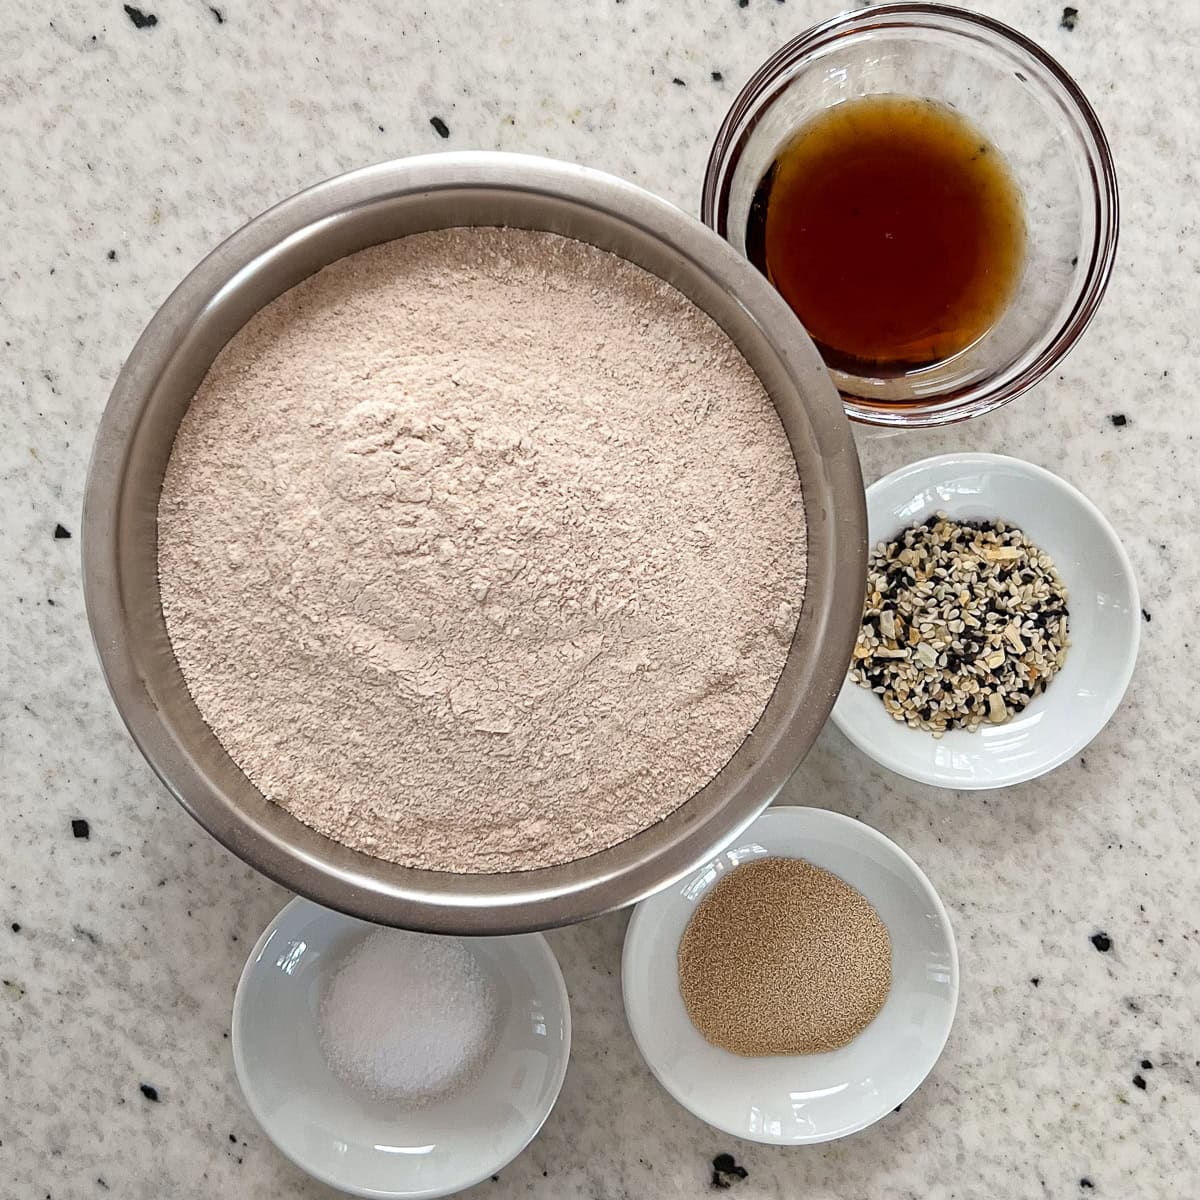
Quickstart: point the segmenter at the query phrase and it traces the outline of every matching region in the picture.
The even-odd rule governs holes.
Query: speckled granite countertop
[[[373,160],[442,148],[506,148],[578,160],[625,175],[694,212],[709,142],[738,85],[771,49],[833,8],[812,0],[601,0],[565,5],[543,0],[254,4],[242,0],[152,0],[141,7],[67,1],[7,7],[0,45],[0,125],[4,149],[0,396],[0,805],[6,819],[0,883],[0,1198],[327,1197],[275,1152],[242,1105],[227,1043],[232,992],[247,949],[287,896],[215,845],[163,791],[125,734],[99,676],[83,615],[76,534],[91,438],[119,364],[156,306],[203,253],[254,213],[312,181]],[[1195,210],[1200,152],[1200,6],[1180,0],[1078,0],[1073,30],[1051,0],[999,0],[982,6],[1049,46],[1091,95],[1114,142],[1123,184],[1123,238],[1115,280],[1094,327],[1055,377],[998,416],[944,433],[872,442],[863,449],[868,478],[926,453],[969,446],[1014,453],[1050,466],[1092,494],[1118,527],[1139,574],[1146,613],[1141,661],[1124,707],[1086,754],[1042,781],[994,795],[936,793],[873,768],[829,727],[785,795],[859,815],[907,848],[937,884],[956,924],[964,979],[958,1024],[927,1085],[879,1126],[828,1148],[788,1151],[735,1142],[695,1121],[660,1090],[638,1058],[622,1017],[619,988],[620,914],[552,935],[575,1005],[575,1050],[562,1099],[539,1139],[478,1197],[692,1198],[709,1190],[712,1156],[732,1152],[749,1174],[732,1185],[739,1197],[1178,1197],[1200,1195],[1200,895],[1195,698],[1200,636],[1190,624],[1200,590],[1196,497],[1200,286]]]

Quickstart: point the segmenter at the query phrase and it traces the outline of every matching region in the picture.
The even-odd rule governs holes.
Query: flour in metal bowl
[[[250,319],[219,355],[192,401],[170,455],[158,511],[160,596],[172,647],[197,708],[231,758],[267,798],[342,845],[403,865],[459,873],[512,872],[570,862],[623,842],[675,811],[720,771],[757,724],[784,666],[803,602],[807,555],[801,482],[781,421],[759,379],[726,334],[679,292],[631,262],[547,232],[465,227],[415,235],[349,255],[292,289]]]

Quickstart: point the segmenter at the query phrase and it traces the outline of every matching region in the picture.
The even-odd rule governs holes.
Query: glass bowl
[[[1118,195],[1114,162],[1100,123],[1080,89],[1052,57],[1021,34],[989,17],[938,4],[894,3],[840,15],[791,40],[760,67],[738,95],[715,140],[707,168],[702,199],[702,220],[740,251],[746,253],[746,226],[755,190],[782,147],[800,127],[829,107],[864,96],[886,94],[914,96],[951,106],[977,127],[1003,153],[1023,194],[1027,235],[1023,273],[1006,311],[983,337],[955,357],[896,377],[830,370],[851,420],[879,426],[914,427],[947,424],[992,411],[1035,385],[1072,348],[1094,315],[1111,274],[1118,234]]]

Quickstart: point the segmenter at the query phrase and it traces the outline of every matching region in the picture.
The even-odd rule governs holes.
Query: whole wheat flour
[[[316,830],[350,847],[400,864],[458,872],[504,872],[561,864],[615,845],[667,816],[717,774],[754,726],[774,688],[796,627],[805,581],[805,531],[800,482],[780,420],[756,376],[716,323],[655,276],[593,247],[542,232],[453,228],[376,246],[335,263],[262,309],[224,348],[193,399],[171,454],[159,506],[159,564],[163,610],[174,651],[198,708],[227,752],[264,795]]]

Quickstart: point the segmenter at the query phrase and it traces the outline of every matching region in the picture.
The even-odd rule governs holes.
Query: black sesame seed
[[[1098,932],[1091,936],[1090,940],[1097,951],[1107,953],[1111,948],[1112,942],[1109,936],[1103,932]]]
[[[62,524],[56,524],[53,535],[55,539],[70,539],[72,536],[71,532],[65,528]]]
[[[159,1102],[159,1095],[157,1089],[152,1085],[142,1082],[139,1086],[142,1094],[148,1101],[155,1102]]]
[[[71,826],[74,837],[78,839],[88,839],[90,836],[90,827],[89,822],[85,819],[79,818],[71,819]]]
[[[1146,1090],[1147,1086],[1146,1082],[1142,1075],[1138,1074],[1135,1074],[1132,1081],[1135,1087],[1141,1090]]]
[[[158,22],[156,14],[148,14],[133,6],[125,3],[124,10],[135,27],[139,30],[156,26]]]
[[[733,1155],[723,1152],[712,1159],[712,1186],[719,1189],[726,1189],[730,1187],[733,1180],[745,1180],[748,1176],[748,1171],[737,1163]]]
[[[1118,427],[1122,427],[1126,426],[1128,422],[1128,418],[1123,414],[1118,413],[1110,415],[1110,420],[1113,426]]]
[[[440,137],[446,140],[450,135],[450,130],[444,121],[438,115],[430,118],[430,124]]]

